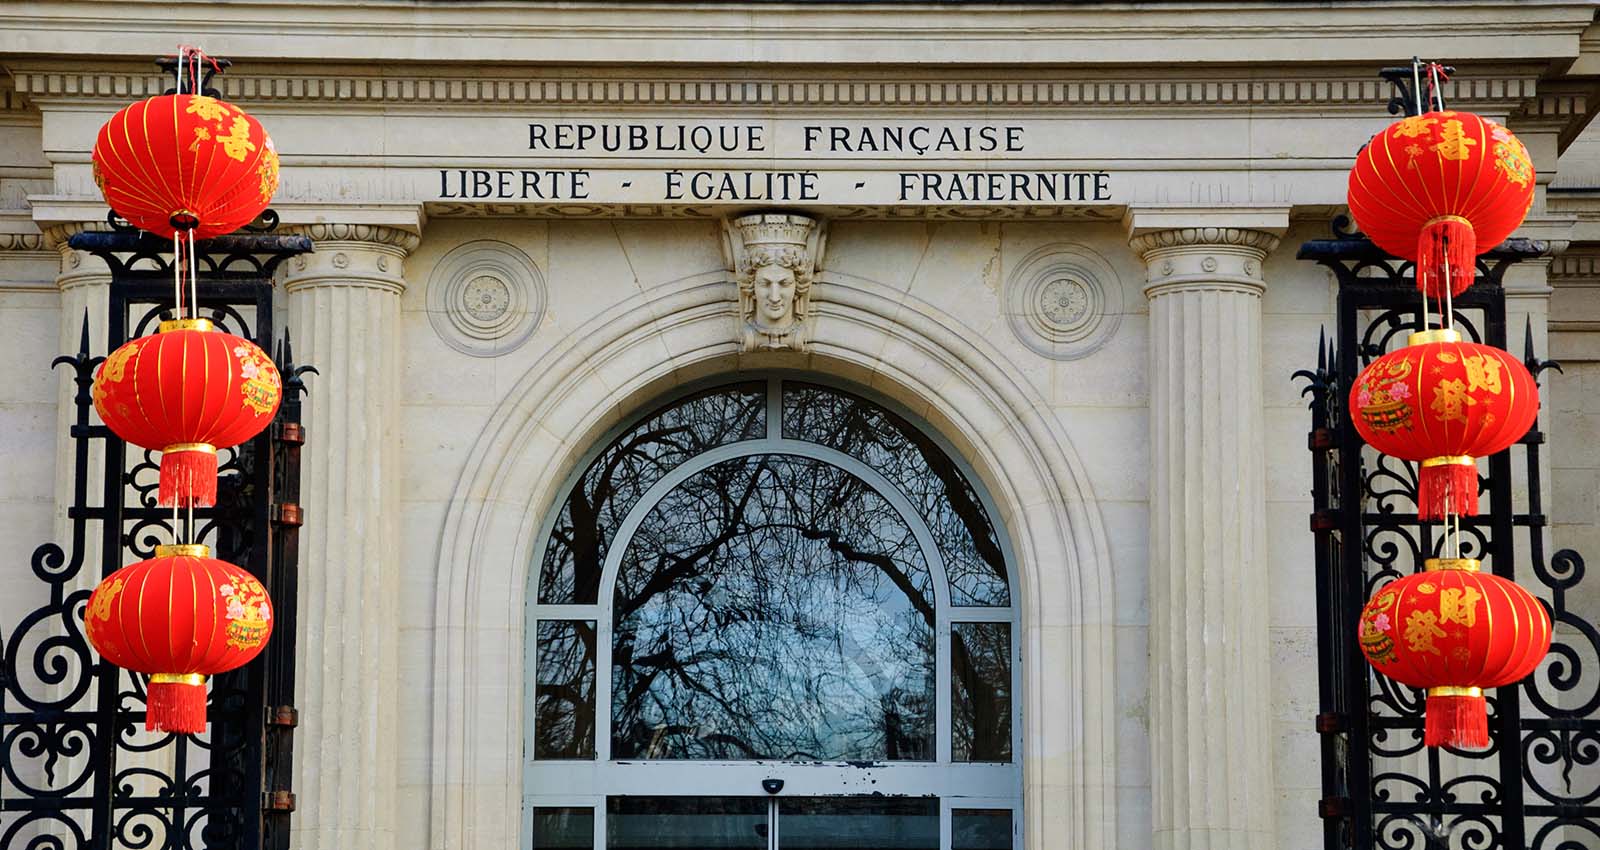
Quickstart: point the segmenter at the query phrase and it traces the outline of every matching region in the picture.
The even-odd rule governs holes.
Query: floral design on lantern
[[[203,506],[216,504],[217,449],[236,445],[254,437],[270,424],[282,398],[282,378],[269,357],[251,341],[215,329],[208,319],[164,321],[158,334],[129,341],[110,355],[97,371],[92,396],[98,414],[118,437],[138,446],[162,451],[158,505]]]
[[[111,664],[151,676],[147,692],[146,729],[193,733],[205,731],[206,677],[240,667],[257,656],[272,633],[272,609],[267,591],[253,575],[232,564],[212,558],[206,545],[157,546],[155,558],[129,565],[107,577],[93,590],[85,610],[85,632],[90,643]]]
[[[1525,365],[1504,350],[1462,340],[1458,331],[1435,330],[1412,335],[1411,344],[1374,360],[1355,380],[1349,397],[1353,423],[1364,440],[1383,453],[1422,464],[1418,485],[1418,516],[1425,520],[1442,519],[1447,513],[1476,514],[1478,509],[1478,482],[1475,458],[1503,451],[1527,433],[1538,418],[1538,387]]]
[[[1535,171],[1525,146],[1502,125],[1469,112],[1445,110],[1402,118],[1374,137],[1359,154],[1349,176],[1347,199],[1352,214],[1363,232],[1383,250],[1416,263],[1416,283],[1430,299],[1459,294],[1474,282],[1478,252],[1494,248],[1520,226],[1534,202]]]
[[[1357,639],[1367,660],[1381,673],[1409,686],[1427,689],[1425,745],[1484,748],[1489,742],[1483,688],[1510,686],[1531,674],[1549,650],[1553,626],[1544,605],[1513,581],[1481,572],[1478,560],[1468,558],[1428,558],[1425,571],[1393,581],[1376,591],[1361,613]]]
[[[94,179],[108,205],[119,215],[141,229],[169,238],[179,231],[193,231],[194,238],[202,239],[232,232],[253,220],[267,206],[278,184],[279,159],[270,138],[261,125],[239,106],[204,95],[174,94],[154,97],[129,105],[114,115],[100,130],[92,154]]]

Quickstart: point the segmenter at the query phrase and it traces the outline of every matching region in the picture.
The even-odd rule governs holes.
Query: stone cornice
[[[1390,85],[1367,70],[1324,66],[1276,69],[1271,78],[1167,67],[1149,72],[1074,71],[1046,73],[986,72],[981,75],[919,71],[917,76],[858,73],[845,78],[825,71],[806,76],[717,71],[693,74],[590,72],[555,73],[534,68],[523,74],[496,67],[465,78],[459,68],[420,67],[398,76],[392,70],[291,68],[277,74],[264,69],[267,63],[254,63],[246,69],[216,78],[224,99],[254,106],[278,102],[336,105],[346,109],[408,104],[455,105],[462,107],[607,105],[621,108],[677,105],[753,107],[819,106],[884,108],[930,106],[950,108],[1003,106],[1014,110],[1069,108],[1085,109],[1266,108],[1380,108],[1391,95]],[[10,69],[18,91],[37,101],[124,101],[161,94],[172,82],[143,64],[106,67],[13,64]],[[1494,68],[1480,65],[1475,76],[1462,75],[1445,86],[1450,102],[1487,111],[1522,109],[1539,94],[1538,67]]]
[[[396,62],[446,61],[466,55],[480,62],[574,63],[602,56],[620,63],[791,65],[811,63],[908,64],[927,62],[1007,66],[1179,61],[1211,63],[1337,61],[1371,64],[1413,54],[1418,43],[1461,64],[1494,57],[1543,60],[1578,56],[1578,40],[1594,16],[1588,0],[1461,0],[1447,4],[1417,0],[1391,0],[1376,8],[1367,3],[1175,2],[1155,4],[969,3],[715,3],[489,2],[434,4],[384,0],[355,4],[313,0],[195,1],[184,5],[185,36],[239,62],[257,57]],[[140,57],[172,51],[170,5],[158,0],[121,0],[114,16],[93,0],[41,0],[0,7],[0,54],[36,56],[97,55]]]

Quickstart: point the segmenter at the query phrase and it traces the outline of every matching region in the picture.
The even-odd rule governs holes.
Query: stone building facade
[[[0,426],[9,474],[0,477],[0,530],[23,548],[58,534],[70,494],[62,463],[69,386],[47,363],[75,346],[85,310],[102,354],[107,271],[65,239],[105,220],[88,161],[96,130],[117,108],[167,86],[149,62],[184,40],[235,62],[219,87],[270,129],[283,161],[275,210],[317,249],[283,268],[279,296],[300,359],[318,366],[306,412],[296,843],[307,850],[526,848],[539,807],[606,807],[603,773],[544,773],[532,746],[535,641],[536,587],[555,517],[592,458],[640,416],[688,390],[747,379],[820,383],[879,406],[928,435],[983,497],[1009,568],[1016,751],[976,779],[1028,848],[1319,848],[1314,609],[1304,403],[1289,374],[1309,365],[1334,306],[1330,276],[1293,254],[1339,213],[1352,154],[1389,119],[1378,69],[1426,52],[1457,65],[1449,102],[1508,123],[1533,152],[1540,188],[1523,235],[1552,240],[1555,257],[1519,267],[1510,282],[1512,327],[1531,321],[1537,348],[1566,366],[1546,382],[1554,536],[1561,545],[1600,550],[1600,139],[1586,130],[1600,87],[1600,36],[1591,2],[1034,4],[188,3],[26,0],[0,9]],[[731,795],[712,774],[689,770],[684,784],[627,773],[629,793]],[[737,777],[772,775],[819,796],[852,777],[768,764]],[[943,789],[946,831],[974,773],[952,764],[924,780]],[[28,576],[0,575],[0,613],[28,608]],[[871,781],[902,782],[895,765],[878,766]],[[610,623],[605,603],[571,616]]]

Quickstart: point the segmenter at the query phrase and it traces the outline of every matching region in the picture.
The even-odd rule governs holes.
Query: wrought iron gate
[[[1377,586],[1421,569],[1424,558],[1440,555],[1441,526],[1416,520],[1416,467],[1365,447],[1345,411],[1345,400],[1360,369],[1419,329],[1420,307],[1409,264],[1390,257],[1359,235],[1342,231],[1349,221],[1340,218],[1333,239],[1306,242],[1298,255],[1332,269],[1338,281],[1336,336],[1319,342],[1316,369],[1295,374],[1309,380],[1310,409],[1318,616],[1323,798],[1324,850],[1489,850],[1592,850],[1600,846],[1600,692],[1592,667],[1600,650],[1600,634],[1588,618],[1571,607],[1574,587],[1584,578],[1584,561],[1567,548],[1547,557],[1540,454],[1545,439],[1537,424],[1516,446],[1489,459],[1481,516],[1462,518],[1464,556],[1480,558],[1495,574],[1516,580],[1548,604],[1557,630],[1547,663],[1522,684],[1490,693],[1491,748],[1478,752],[1427,750],[1423,745],[1422,693],[1371,672],[1358,647],[1356,629],[1360,610]],[[1477,282],[1454,302],[1457,326],[1472,340],[1507,348],[1508,334],[1503,276],[1510,264],[1542,254],[1548,246],[1527,240],[1510,240],[1480,259]],[[1525,362],[1535,376],[1558,365],[1535,357],[1531,328],[1522,328]]]
[[[294,366],[287,332],[274,348],[285,383],[284,403],[273,426],[251,442],[221,453],[218,505],[196,511],[196,540],[259,577],[273,596],[277,624],[266,650],[248,666],[213,678],[207,734],[145,733],[143,679],[100,660],[82,635],[83,609],[96,581],[132,560],[152,557],[155,545],[173,540],[173,511],[155,506],[159,454],[128,446],[90,418],[93,371],[103,358],[91,355],[87,314],[78,353],[53,361],[72,369],[77,388],[71,432],[74,493],[68,512],[70,541],[39,545],[30,563],[49,600],[16,624],[0,624],[0,844],[8,850],[107,850],[111,848],[280,850],[287,847],[293,706],[298,475],[303,367]],[[311,249],[307,238],[253,234],[223,237],[200,243],[199,305],[219,328],[251,339],[268,351],[274,350],[273,270],[282,260]],[[70,247],[95,253],[110,265],[108,350],[172,317],[170,241],[123,230],[74,235]]]

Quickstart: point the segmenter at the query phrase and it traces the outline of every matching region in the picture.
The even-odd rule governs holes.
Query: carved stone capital
[[[405,230],[385,225],[318,222],[292,225],[285,228],[285,232],[308,235],[314,242],[358,242],[395,248],[402,257],[414,250],[420,241],[419,235]]]
[[[1262,265],[1266,257],[1279,243],[1279,236],[1267,230],[1224,226],[1199,226],[1163,229],[1137,233],[1130,238],[1130,245],[1146,264],[1148,274],[1145,292],[1149,299],[1178,291],[1203,290],[1231,291],[1258,296],[1265,289]]]
[[[59,268],[56,282],[58,289],[63,291],[87,284],[105,285],[109,282],[110,272],[106,265],[88,252],[75,250],[69,247],[68,240],[77,233],[106,231],[109,227],[104,220],[74,221],[39,222],[41,249],[56,251],[59,255]]]
[[[403,261],[420,242],[419,235],[403,229],[382,225],[335,223],[311,223],[285,227],[284,232],[309,236],[315,244],[315,252],[294,257],[287,264],[285,287],[289,292],[314,287],[363,287],[387,290],[399,295],[406,289]]]
[[[1258,230],[1233,227],[1218,227],[1206,226],[1168,229],[1139,234],[1130,238],[1130,245],[1142,256],[1166,248],[1201,246],[1225,246],[1259,250],[1264,253],[1269,253],[1278,245],[1279,237],[1269,232]]]
[[[811,217],[790,213],[755,213],[724,220],[723,243],[725,261],[737,284],[740,322],[739,333],[743,351],[806,350],[813,288],[826,241],[825,223]]]

